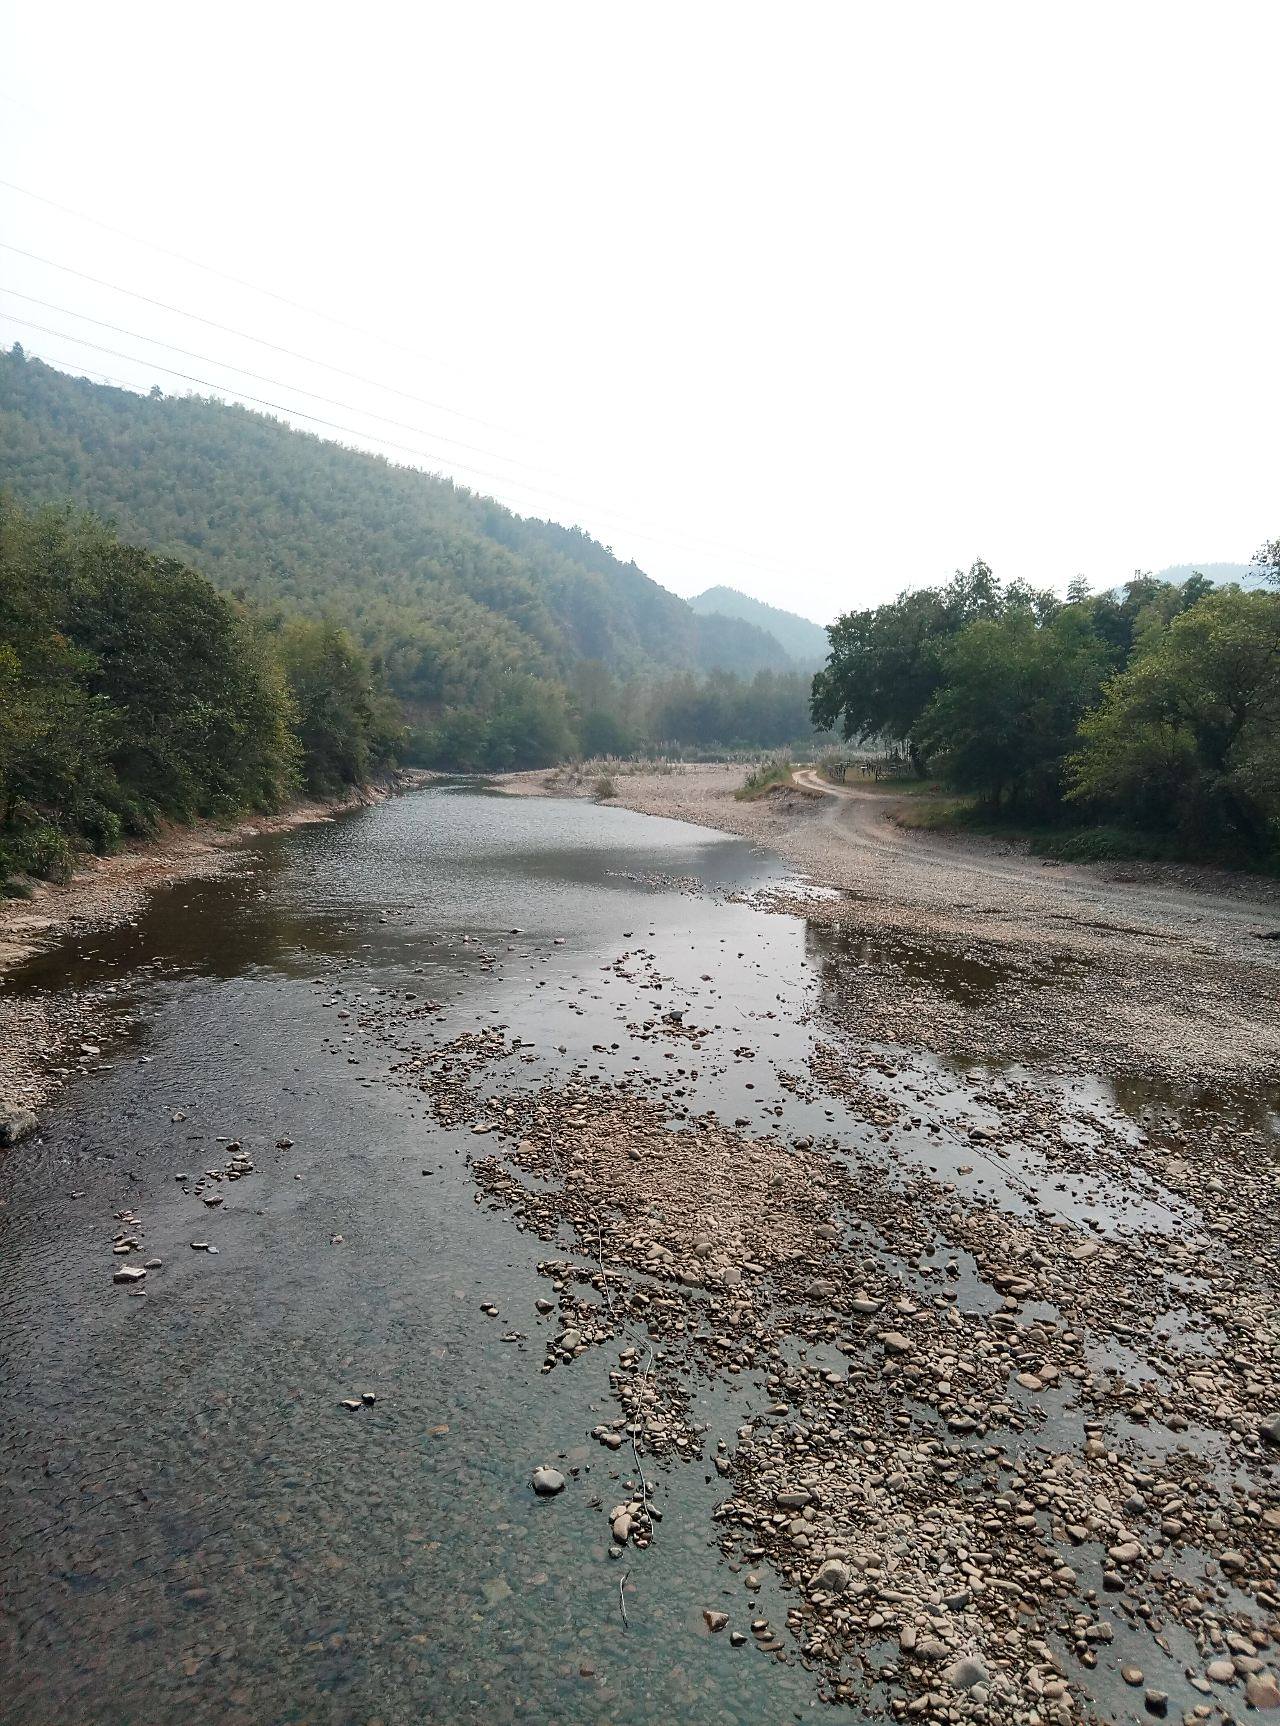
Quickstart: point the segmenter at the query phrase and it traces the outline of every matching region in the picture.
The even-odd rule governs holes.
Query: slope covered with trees
[[[0,888],[16,873],[64,877],[78,849],[109,850],[123,838],[151,833],[160,822],[272,809],[305,786],[323,794],[361,783],[393,759],[402,738],[393,708],[355,642],[335,625],[296,619],[282,629],[265,624],[186,565],[121,542],[94,520],[51,510],[31,515],[0,498]]]
[[[1117,592],[1095,595],[1074,586],[1066,601],[1017,583],[1003,586],[981,562],[942,587],[917,589],[878,609],[845,614],[832,628],[830,661],[814,680],[813,717],[820,725],[841,725],[847,737],[884,737],[904,746],[920,773],[935,773],[976,794],[986,813],[1020,821],[1060,823],[1089,819],[1159,839],[1178,852],[1280,865],[1280,591],[1280,541],[1261,548],[1253,567],[1258,588],[1218,587],[1198,572],[1179,584],[1141,576]]]
[[[468,737],[476,765],[530,765],[573,747],[572,669],[586,660],[623,679],[728,672],[750,680],[760,671],[790,670],[789,658],[771,635],[739,617],[699,613],[579,529],[526,518],[449,481],[317,438],[245,409],[195,397],[146,397],[67,376],[15,350],[0,356],[0,468],[15,499],[30,506],[67,502],[114,523],[122,535],[160,554],[190,560],[222,590],[281,616],[333,617],[351,630],[419,729],[421,744],[447,758],[452,738]]]

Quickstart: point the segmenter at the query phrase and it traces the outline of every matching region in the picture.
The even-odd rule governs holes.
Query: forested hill
[[[0,479],[15,499],[31,506],[64,501],[114,521],[123,537],[193,562],[219,585],[269,610],[337,615],[352,624],[400,696],[421,711],[492,706],[513,673],[562,680],[580,660],[596,661],[624,677],[721,670],[745,674],[788,667],[788,655],[771,635],[738,617],[701,614],[580,530],[522,517],[451,482],[325,441],[243,408],[197,398],[146,397],[67,376],[17,351],[0,354]]]
[[[772,606],[727,586],[715,586],[704,591],[688,603],[701,615],[719,614],[740,619],[770,633],[782,646],[797,666],[811,670],[819,668],[826,659],[829,646],[826,630],[806,617]]]

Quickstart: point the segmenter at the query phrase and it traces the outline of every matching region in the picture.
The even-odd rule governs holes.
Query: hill
[[[1260,572],[1256,565],[1233,562],[1217,562],[1171,566],[1157,572],[1157,579],[1179,584],[1198,573],[1220,586],[1234,584],[1246,589],[1258,588],[1264,586]]]
[[[825,662],[829,648],[826,630],[809,619],[758,600],[735,589],[724,586],[715,586],[704,591],[688,603],[701,616],[721,615],[740,619],[771,635],[781,646],[796,665],[803,669],[815,669]]]
[[[67,503],[113,522],[123,536],[158,553],[191,561],[221,588],[271,612],[338,616],[349,622],[411,712],[427,716],[456,706],[487,711],[504,700],[514,677],[562,683],[581,661],[597,662],[622,678],[725,671],[743,675],[788,668],[787,656],[773,636],[744,618],[693,609],[580,529],[517,515],[453,482],[321,439],[240,407],[197,397],[144,396],[68,376],[16,350],[0,354],[0,466],[6,490],[22,504]]]

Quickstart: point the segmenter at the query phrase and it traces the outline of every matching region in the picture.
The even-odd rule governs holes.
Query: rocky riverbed
[[[1123,939],[1054,887],[1034,939],[947,929],[943,904],[912,931],[711,834],[617,810],[431,792],[251,855],[241,878],[192,888],[173,917],[142,918],[133,945],[82,959],[76,985],[104,1011],[103,1045],[3,1172],[7,1331],[16,1345],[3,1445],[19,1495],[8,1531],[6,1650],[23,1668],[7,1719],[119,1719],[124,1695],[155,1720],[474,1718],[1056,1722],[1244,1719],[1280,1705],[1280,1417],[1276,1098],[1267,1022],[1223,1051],[1177,994],[1220,958],[1239,968],[1211,1001],[1247,1016],[1266,983],[1248,910],[1199,912],[1192,968],[1159,978],[1173,904],[1130,905]],[[71,1224],[56,1252],[48,1245],[52,1179]],[[1157,1022],[1169,1032],[1144,1065],[1139,1047]],[[148,1390],[184,1362],[170,1402]]]

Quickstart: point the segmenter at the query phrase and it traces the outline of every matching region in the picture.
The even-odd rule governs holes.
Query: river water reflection
[[[136,923],[32,963],[18,987],[118,989],[120,1043],[44,1117],[43,1135],[0,1169],[3,1196],[4,1720],[43,1726],[74,1722],[783,1719],[808,1713],[812,1684],[804,1672],[706,1634],[701,1611],[743,1591],[718,1561],[711,1512],[725,1484],[696,1466],[663,1472],[661,1534],[650,1551],[613,1562],[605,1516],[631,1469],[586,1436],[612,1409],[597,1362],[544,1378],[535,1300],[538,1243],[474,1202],[462,1138],[434,1127],[414,1099],[376,1082],[389,1053],[344,1042],[313,978],[342,964],[346,988],[414,988],[446,1004],[451,1022],[517,1020],[554,1067],[592,1060],[604,1008],[584,1011],[578,993],[631,938],[674,962],[724,972],[726,1011],[745,1012],[767,964],[770,994],[806,986],[802,926],[652,879],[693,876],[735,888],[763,883],[772,867],[747,845],[698,829],[574,803],[505,800],[435,791],[394,801],[358,818],[256,843],[238,876],[170,889]],[[162,1258],[140,1297],[112,1283],[115,1216],[140,1216],[145,1254]],[[173,1176],[223,1164],[230,1138],[249,1150],[256,1168],[211,1212]],[[530,1468],[554,1460],[581,1471],[558,1500],[533,1498]],[[355,1414],[338,1403],[368,1390],[378,1401]],[[617,1591],[629,1570],[627,1629]]]

